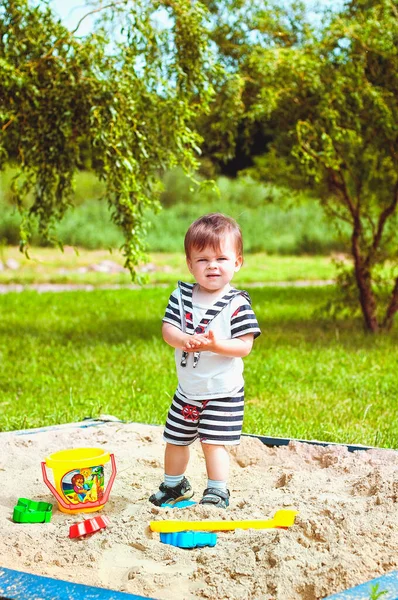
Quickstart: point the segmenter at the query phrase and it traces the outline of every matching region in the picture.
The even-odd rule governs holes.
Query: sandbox
[[[68,426],[21,433],[13,432],[0,434],[1,445],[0,466],[3,484],[0,496],[0,563],[2,567],[164,600],[188,600],[202,598],[237,600],[313,600],[320,599],[392,571],[398,567],[398,453],[392,450],[373,449],[350,452],[343,446],[322,446],[292,441],[286,446],[267,447],[258,438],[245,436],[240,446],[231,451],[231,505],[228,511],[201,506],[178,509],[155,508],[147,501],[148,495],[158,488],[163,473],[162,460],[163,454],[162,427],[111,422],[91,427]],[[74,539],[69,538],[69,526],[85,517],[61,513],[42,479],[40,461],[53,452],[86,446],[103,448],[115,455],[118,471],[109,500],[102,511],[111,521],[110,526],[90,536]],[[270,518],[278,508],[298,510],[295,525],[287,530],[241,530],[219,533],[216,547],[186,550],[160,543],[159,534],[149,531],[148,522],[158,519],[223,519],[234,520]],[[12,522],[13,507],[20,496],[54,504],[51,523],[22,524]],[[199,500],[206,485],[206,476],[200,445],[196,443],[192,448],[190,467],[187,474],[196,492],[194,499]]]

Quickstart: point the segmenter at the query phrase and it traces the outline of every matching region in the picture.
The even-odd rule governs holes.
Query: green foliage
[[[317,30],[306,23],[301,4],[297,2],[280,9],[269,6],[264,10],[244,1],[232,27],[243,36],[239,44],[229,45],[230,33],[227,26],[223,35],[221,7],[216,29],[219,51],[228,67],[223,78],[231,80],[239,75],[242,85],[236,93],[235,104],[241,103],[239,111],[228,110],[224,117],[236,131],[242,128],[244,137],[250,145],[251,134],[261,125],[270,142],[268,148],[271,152],[260,166],[267,181],[279,181],[284,177],[296,186],[313,186],[329,219],[349,225],[357,296],[367,330],[390,329],[398,306],[398,278],[395,274],[388,296],[378,297],[375,291],[377,269],[388,260],[397,262],[398,256],[398,75],[398,24],[396,3],[391,0],[364,1],[347,3],[340,13],[329,14]],[[203,133],[214,131],[211,117],[204,121]],[[225,83],[217,88],[220,95],[216,106],[223,105]],[[218,141],[220,149],[225,146],[225,136]],[[217,141],[212,138],[212,145],[217,147]],[[228,106],[234,105],[228,97]]]
[[[345,252],[348,247],[347,235],[339,236],[326,220],[316,199],[304,193],[296,193],[284,187],[254,181],[248,178],[229,179],[222,177],[217,179],[218,193],[212,189],[193,186],[190,178],[185,175],[180,168],[167,173],[164,179],[164,189],[160,200],[165,209],[156,215],[147,210],[143,215],[148,222],[147,246],[151,252],[181,252],[183,239],[189,225],[199,216],[208,212],[223,212],[236,218],[243,228],[246,252],[266,252],[270,254],[294,255],[307,254],[328,254],[334,251]],[[75,192],[72,197],[73,207],[54,228],[56,236],[64,244],[92,249],[101,248],[119,248],[123,241],[121,232],[110,219],[106,204],[99,201],[104,187],[90,172],[79,172],[76,178]],[[3,200],[0,194],[0,238],[11,244],[19,244],[20,215],[3,201],[10,195],[6,184],[10,174],[7,169],[4,173]],[[31,242],[36,245],[46,243],[33,228]]]
[[[102,413],[112,414],[126,420],[163,425],[176,383],[173,350],[161,340],[160,323],[169,293],[173,288],[135,290],[72,292],[57,295],[28,292],[0,295],[0,398],[1,406],[0,429],[12,429],[70,422]],[[315,309],[325,303],[333,292],[332,288],[250,288],[250,294],[264,334],[256,340],[254,350],[245,360],[246,399],[244,432],[284,437],[292,437],[398,448],[398,425],[396,417],[396,401],[398,390],[396,349],[398,330],[393,330],[390,336],[366,337],[359,321],[347,320],[334,324],[313,316]]]
[[[79,284],[97,286],[122,285],[126,286],[130,284],[129,272],[122,268],[122,257],[116,252],[110,254],[108,250],[87,250],[79,248],[64,247],[64,252],[59,252],[59,248],[32,248],[30,258],[20,254],[17,248],[0,245],[0,260],[5,264],[9,261],[16,261],[19,265],[18,269],[6,268],[0,271],[0,283],[24,285],[49,283],[66,284]],[[329,257],[307,255],[298,257],[245,253],[244,268],[236,274],[235,285],[244,287],[250,284],[284,282],[306,281],[310,282],[329,281],[333,279],[334,267]],[[186,263],[184,254],[180,250],[175,253],[151,253],[150,264],[140,267],[146,274],[150,284],[172,284],[179,280],[191,279]],[[114,268],[109,271],[104,269],[98,270],[94,266],[104,265],[104,261],[112,261]]]
[[[371,586],[370,591],[369,600],[378,600],[388,593],[388,591],[386,590],[380,590],[380,584],[378,583]]]
[[[152,251],[181,251],[181,242],[189,225],[202,213],[220,211],[237,219],[241,226],[244,238],[245,253],[265,252],[271,254],[289,255],[318,254],[328,254],[333,251],[344,251],[344,241],[339,240],[324,218],[320,209],[314,201],[296,207],[288,211],[273,205],[262,207],[249,207],[242,203],[236,203],[226,199],[222,201],[194,204],[177,204],[154,218],[148,231],[148,244]]]
[[[396,272],[391,281],[380,281],[380,267],[388,258],[397,261],[398,235],[398,162],[396,152],[398,137],[398,76],[398,50],[393,41],[398,35],[397,17],[389,0],[350,10],[334,19],[322,42],[313,55],[306,53],[300,70],[301,78],[305,77],[303,67],[311,74],[311,87],[305,86],[311,93],[314,109],[304,118],[296,117],[296,143],[292,151],[309,176],[328,187],[324,197],[324,205],[328,214],[350,224],[352,232],[352,251],[355,268],[350,277],[356,282],[355,296],[359,298],[366,326],[371,331],[391,327],[392,319],[398,307],[398,280]],[[377,293],[380,286],[385,290],[389,286],[389,294]],[[322,55],[330,59],[322,64]]]
[[[91,172],[83,172],[79,171],[74,178],[74,188],[71,198],[72,205],[60,222],[54,225],[54,236],[63,244],[74,245],[92,249],[99,248],[120,248],[123,243],[123,235],[119,228],[111,221],[110,213],[106,203],[99,201],[105,192],[105,185]],[[20,245],[20,230],[23,217],[13,205],[11,187],[12,179],[16,174],[16,169],[5,169],[0,175],[0,238],[5,244],[14,245]],[[54,244],[39,233],[37,218],[31,218],[31,236],[30,241],[32,245],[52,245]],[[28,196],[25,200],[27,207],[32,198]]]
[[[337,284],[336,292],[332,300],[323,307],[322,314],[337,319],[342,317],[346,318],[350,316],[357,317],[361,317],[361,307],[358,301],[358,293],[357,282],[350,262],[343,258],[335,258],[334,263],[336,268],[335,275],[335,280]],[[372,275],[372,290],[377,302],[375,315],[380,322],[383,320],[383,307],[387,305],[390,300],[391,290],[394,285],[394,281],[397,275],[397,268],[395,262],[384,262],[375,266]]]
[[[167,11],[172,27],[162,28],[154,16],[164,6],[162,2],[137,1],[128,5],[109,5],[100,11],[101,20],[91,35],[81,38],[70,32],[54,17],[48,5],[33,6],[26,0],[0,0],[0,77],[2,84],[0,112],[0,169],[11,158],[16,161],[21,176],[15,179],[13,187],[14,201],[24,216],[21,229],[21,246],[26,247],[30,240],[32,225],[37,220],[40,234],[51,240],[54,224],[64,216],[72,201],[73,176],[85,160],[88,146],[95,174],[105,183],[105,196],[111,207],[113,221],[123,232],[125,239],[123,247],[127,267],[132,271],[142,258],[146,228],[144,214],[147,209],[159,209],[158,173],[179,163],[187,171],[196,168],[199,137],[192,128],[193,117],[206,110],[213,91],[208,76],[212,68],[207,49],[207,36],[204,27],[206,12],[202,5],[185,0],[167,3]],[[110,42],[107,30],[116,23],[116,16],[122,17],[124,42]],[[32,200],[24,207],[28,193]]]
[[[62,218],[72,201],[73,173],[90,159],[94,171],[105,184],[105,197],[110,204],[113,220],[124,233],[126,265],[132,272],[143,256],[147,211],[159,208],[160,189],[158,175],[179,164],[186,171],[197,169],[202,133],[206,155],[221,161],[234,157],[237,138],[250,150],[252,133],[261,130],[270,155],[260,167],[268,181],[296,187],[312,185],[330,221],[335,220],[349,227],[357,298],[368,331],[390,330],[398,307],[398,278],[395,273],[392,281],[379,282],[384,262],[398,262],[398,157],[398,89],[397,10],[394,0],[347,2],[340,12],[324,13],[317,27],[310,25],[303,2],[257,4],[244,0],[150,2],[114,3],[99,7],[100,20],[92,35],[80,39],[60,25],[46,5],[32,6],[25,0],[0,0],[0,76],[2,83],[0,167],[11,158],[16,160],[23,175],[14,182],[14,198],[23,214],[21,244],[26,247],[36,218],[40,233],[50,238],[54,223]],[[122,22],[122,42],[110,42],[109,32]],[[168,24],[162,26],[159,11],[168,16]],[[211,170],[204,160],[204,170]]]
[[[284,187],[260,183],[244,177],[233,180],[220,176],[216,181],[218,191],[193,188],[189,185],[189,181],[179,170],[168,174],[165,191],[162,196],[162,200],[168,208],[151,220],[151,226],[148,232],[148,244],[152,251],[180,251],[181,242],[189,225],[201,214],[208,212],[222,212],[230,215],[238,221],[242,228],[246,252],[263,252],[284,254],[325,253],[348,250],[347,236],[339,236],[323,216],[322,211],[315,200],[307,193],[297,193]]]

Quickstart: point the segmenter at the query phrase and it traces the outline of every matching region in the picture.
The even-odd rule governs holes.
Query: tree
[[[309,185],[319,193],[324,208],[332,221],[344,223],[350,228],[353,269],[340,274],[339,281],[344,292],[355,290],[367,332],[391,329],[398,306],[398,276],[392,271],[386,276],[387,267],[396,266],[398,254],[398,9],[395,0],[357,0],[349,3],[339,14],[326,14],[322,27],[315,27],[305,22],[301,4],[295,3],[288,9],[271,9],[252,11],[245,27],[240,23],[240,32],[248,31],[239,44],[227,44],[233,37],[230,33],[220,41],[219,48],[231,68],[229,80],[239,77],[241,88],[234,102],[243,104],[237,117],[246,129],[246,138],[250,139],[253,124],[261,124],[272,140],[263,159],[269,166],[264,175],[269,179],[282,176],[286,185],[292,175],[295,183]],[[222,106],[222,97],[218,97],[218,105]]]
[[[80,164],[82,148],[91,150],[93,170],[106,182],[106,196],[111,208],[113,221],[125,232],[125,266],[135,275],[134,269],[143,256],[146,208],[158,209],[159,174],[178,164],[188,171],[196,168],[201,138],[192,128],[193,119],[207,110],[212,94],[209,78],[212,68],[208,53],[207,34],[204,25],[206,11],[200,3],[182,0],[111,2],[102,9],[93,8],[101,18],[91,36],[79,38],[76,31],[68,31],[43,3],[37,6],[27,0],[0,0],[0,169],[12,158],[20,170],[13,187],[16,202],[24,217],[21,232],[21,247],[27,249],[33,222],[38,222],[39,232],[49,239],[52,235],[52,226],[70,206],[74,175]],[[119,23],[123,23],[118,42],[110,38],[108,31]],[[168,20],[168,27],[162,26],[159,15],[162,11]],[[27,203],[28,193],[33,200]]]

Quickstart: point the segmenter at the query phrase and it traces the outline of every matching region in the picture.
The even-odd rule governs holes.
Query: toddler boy
[[[171,294],[163,321],[162,334],[165,341],[175,349],[178,384],[167,418],[164,433],[166,444],[164,465],[165,475],[158,492],[150,496],[149,501],[158,506],[191,498],[194,492],[185,474],[189,459],[189,445],[199,438],[204,452],[208,481],[200,503],[225,508],[229,505],[230,494],[227,485],[229,466],[228,446],[239,444],[242,429],[244,402],[243,358],[251,352],[254,338],[261,334],[248,293],[231,287],[230,282],[243,263],[243,244],[240,228],[233,219],[218,213],[212,213],[199,218],[189,228],[185,237],[185,249],[187,265],[195,280],[194,284],[179,282],[177,289]]]

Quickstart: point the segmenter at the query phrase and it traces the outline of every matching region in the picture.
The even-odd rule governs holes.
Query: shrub
[[[217,181],[219,193],[210,187],[197,187],[177,168],[166,175],[164,180],[165,190],[162,195],[163,211],[156,215],[149,211],[146,216],[149,222],[148,251],[171,252],[182,252],[184,234],[190,224],[201,215],[210,212],[222,212],[231,216],[239,222],[243,232],[246,252],[263,252],[286,255],[297,254],[328,254],[332,251],[345,251],[347,247],[347,234],[338,235],[325,217],[317,200],[308,196],[272,184],[268,185],[259,183],[247,178],[229,179],[221,176]],[[79,246],[90,249],[119,247],[123,242],[123,235],[112,222],[106,201],[99,201],[105,188],[91,173],[85,172],[78,175],[72,209],[67,213],[61,223],[56,226],[55,232],[63,244]],[[18,244],[20,216],[10,204],[9,186],[11,177],[10,170],[2,175],[0,201],[0,240],[9,244]],[[33,244],[44,244],[36,232],[33,237]]]

